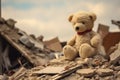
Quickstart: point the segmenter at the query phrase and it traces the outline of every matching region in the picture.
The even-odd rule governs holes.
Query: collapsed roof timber
[[[57,47],[58,49],[54,51],[54,47],[49,47],[49,45],[43,45],[46,43],[50,43],[47,41],[43,42],[41,38],[44,38],[42,37],[41,36],[41,35],[37,38],[36,39],[34,35],[29,35],[24,32],[25,31],[20,30],[17,28],[15,26],[16,21],[12,20],[14,19],[9,19],[5,21],[2,17],[0,20],[0,56],[2,59],[2,61],[0,63],[0,73],[3,73],[2,68],[6,68],[4,69],[7,70],[10,68],[16,67],[14,66],[21,63],[22,64],[23,64],[27,62],[32,64],[34,66],[43,65],[47,63],[50,59],[52,56],[47,53],[60,51],[62,49],[60,43],[58,42],[59,41],[58,38],[55,38],[53,42],[54,43],[55,42],[58,47]],[[56,43],[55,41],[57,40],[57,41]]]

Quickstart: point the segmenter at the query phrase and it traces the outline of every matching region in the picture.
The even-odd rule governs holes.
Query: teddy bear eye
[[[84,24],[86,23],[82,21],[81,23]]]

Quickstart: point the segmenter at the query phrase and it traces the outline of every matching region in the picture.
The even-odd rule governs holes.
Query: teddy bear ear
[[[95,14],[91,12],[89,15],[90,19],[94,21],[97,19],[95,18],[97,18]]]
[[[73,18],[73,14],[68,17],[68,21],[71,22],[72,18]]]

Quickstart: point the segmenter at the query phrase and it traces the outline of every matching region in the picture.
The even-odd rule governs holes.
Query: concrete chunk
[[[84,76],[85,77],[92,77],[95,73],[95,69],[81,69],[77,70],[77,73]]]
[[[26,35],[23,36],[18,40],[25,45],[25,46],[29,48],[34,48],[32,47],[43,50],[44,48],[44,44],[41,42],[39,42]]]
[[[113,70],[111,69],[99,69],[95,72],[97,72],[97,74],[103,77],[105,76],[109,76],[113,74]]]
[[[62,51],[62,47],[58,38],[59,37],[56,37],[50,40],[44,41],[44,43],[47,48],[56,52],[61,52]]]
[[[6,20],[7,25],[11,27],[13,29],[15,26],[16,21],[12,19],[7,19],[9,20]]]
[[[30,48],[34,47],[34,44],[29,40],[28,36],[24,35],[26,36],[23,36],[18,40],[26,46],[26,47]]]

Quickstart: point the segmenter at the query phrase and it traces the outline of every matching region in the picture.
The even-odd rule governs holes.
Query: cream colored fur
[[[96,15],[94,13],[90,12],[77,12],[77,13],[70,15],[68,19],[70,23],[71,22],[73,24],[73,28],[76,32],[76,33],[71,40],[68,41],[67,44],[63,49],[64,55],[66,59],[71,60],[75,59],[78,55],[82,58],[86,58],[91,57],[96,54],[97,54],[98,49],[101,45],[102,39],[101,41],[101,36],[92,30],[93,26],[94,26],[94,22],[96,19]],[[78,27],[79,29],[76,28]]]

